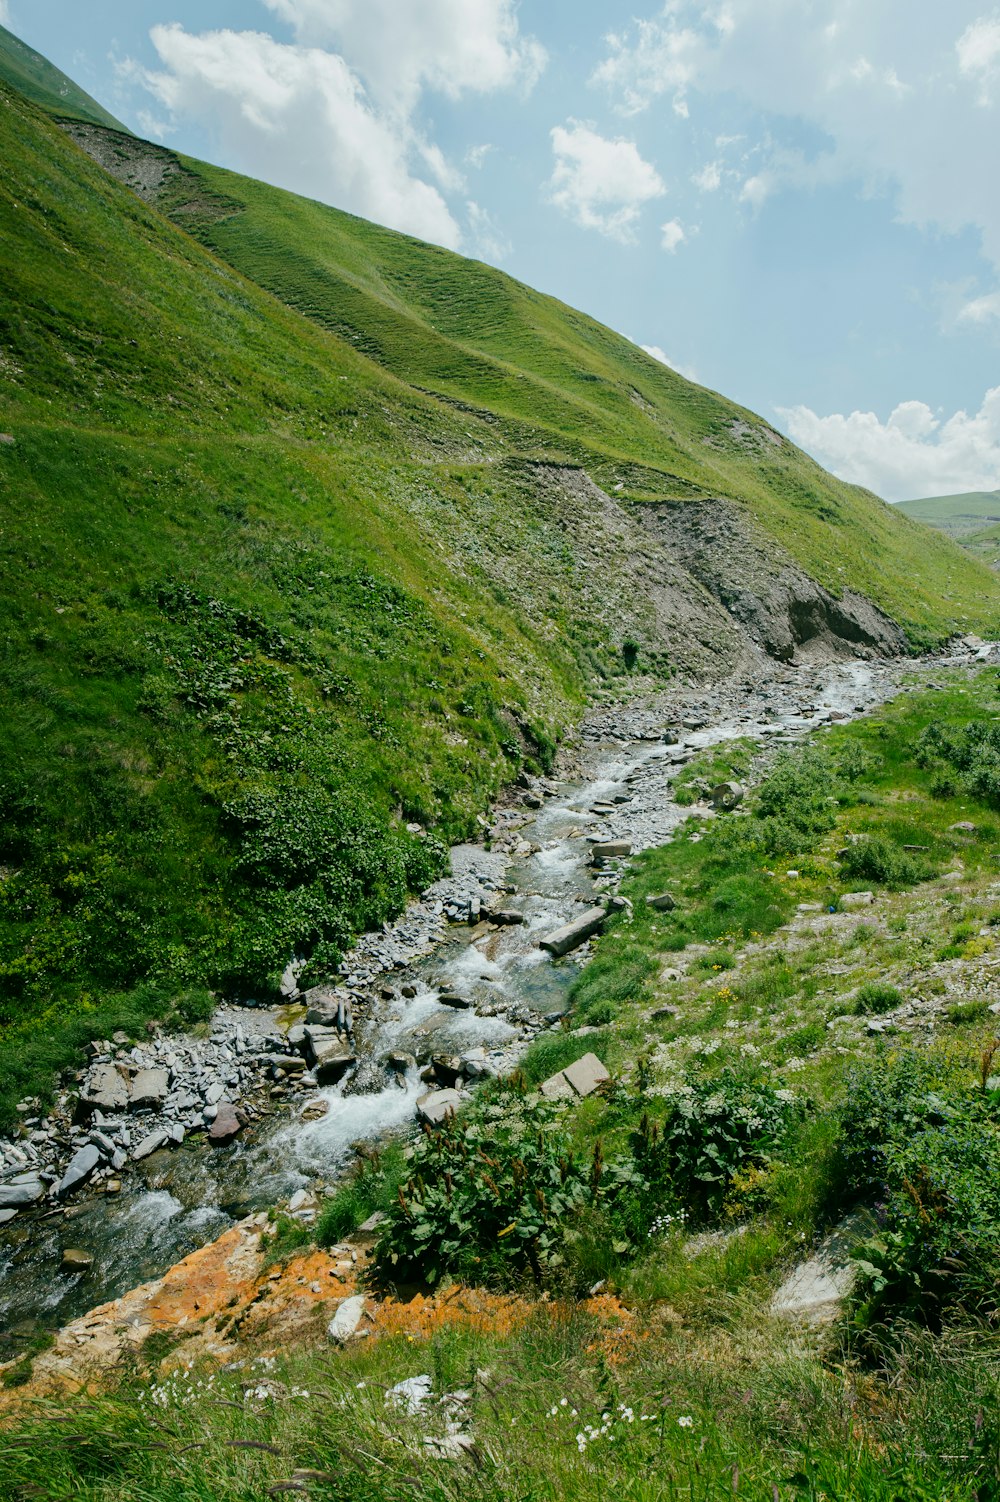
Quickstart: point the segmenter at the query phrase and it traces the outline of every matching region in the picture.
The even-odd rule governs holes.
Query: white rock
[[[365,1298],[361,1295],[354,1295],[342,1301],[327,1328],[329,1339],[340,1344],[346,1343],[356,1333],[365,1309]]]

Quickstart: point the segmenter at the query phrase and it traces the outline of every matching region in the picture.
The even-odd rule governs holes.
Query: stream
[[[466,873],[488,876],[525,920],[516,926],[437,924],[437,943],[389,974],[394,992],[356,1025],[359,1064],[354,1076],[296,1099],[224,1148],[209,1149],[198,1137],[133,1166],[117,1196],[84,1192],[65,1207],[24,1214],[0,1230],[0,1330],[16,1336],[59,1325],[161,1273],[245,1215],[288,1199],[299,1189],[331,1187],[355,1157],[354,1143],[372,1143],[413,1123],[417,1098],[429,1089],[412,1066],[401,1080],[380,1065],[391,1050],[426,1058],[431,1053],[462,1054],[480,1048],[487,1072],[507,1071],[550,1014],[560,1015],[587,950],[553,962],[537,941],[612,889],[618,877],[592,869],[588,837],[630,840],[634,852],[663,843],[693,811],[672,801],[671,783],[687,760],[707,747],[745,735],[780,745],[836,718],[851,718],[898,693],[902,677],[975,660],[968,650],[922,663],[855,661],[820,667],[763,666],[759,681],[716,686],[644,706],[599,707],[591,712],[580,736],[577,773],[545,783],[542,807],[497,817],[492,851],[466,845],[453,850],[453,877],[438,885],[444,894]],[[84,1247],[95,1259],[86,1274],[59,1270],[65,1247]],[[467,1010],[451,1010],[437,998],[456,991],[473,1003]],[[321,1098],[329,1107],[320,1119],[302,1120],[302,1106]],[[665,726],[675,727],[676,741],[663,739]],[[402,983],[416,993],[405,1000],[398,993]]]

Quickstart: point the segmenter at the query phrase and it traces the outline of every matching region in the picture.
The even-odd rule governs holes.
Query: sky
[[[0,20],[72,77],[137,133],[482,259],[596,317],[683,373],[757,411],[835,472],[892,500],[1000,486],[1000,9],[976,0],[646,0],[407,0],[0,0]]]

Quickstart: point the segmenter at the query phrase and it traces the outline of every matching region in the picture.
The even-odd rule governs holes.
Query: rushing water
[[[538,946],[539,937],[572,917],[581,901],[596,897],[587,836],[629,838],[636,849],[662,843],[690,811],[673,803],[669,787],[683,756],[738,736],[794,738],[827,720],[832,709],[847,715],[889,697],[898,678],[898,667],[852,663],[822,670],[779,673],[736,704],[719,691],[706,693],[702,711],[711,722],[681,735],[678,745],[614,738],[588,745],[588,775],[562,784],[520,833],[538,849],[509,863],[506,878],[517,888],[514,904],[525,916],[524,925],[482,930],[453,929],[438,948],[392,980],[411,980],[418,992],[412,1000],[390,1002],[359,1028],[359,1054],[376,1066],[389,1051],[461,1053],[476,1046],[513,1054],[520,1032],[505,1016],[559,1010],[578,968],[571,958],[554,963]],[[374,1141],[412,1122],[417,1098],[426,1088],[411,1069],[403,1087],[374,1066],[363,1075],[376,1089],[352,1089],[351,1081],[316,1092],[329,1104],[327,1115],[307,1123],[283,1113],[220,1151],[192,1142],[133,1167],[119,1196],[85,1195],[65,1212],[23,1216],[0,1232],[0,1327],[58,1324],[162,1271],[243,1215],[286,1198],[301,1186],[335,1182],[360,1139]],[[88,1274],[71,1276],[58,1271],[63,1247],[84,1246],[96,1259]],[[458,991],[475,1003],[467,1012],[442,1008],[437,997],[445,990]],[[613,812],[594,812],[594,804],[611,800]],[[620,722],[635,725],[634,713],[624,709]]]

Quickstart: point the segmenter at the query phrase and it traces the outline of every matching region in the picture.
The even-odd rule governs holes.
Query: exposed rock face
[[[845,590],[839,599],[813,580],[774,539],[763,531],[745,508],[725,499],[657,503],[643,506],[640,511],[648,531],[672,552],[680,565],[711,592],[738,625],[771,656],[781,661],[794,661],[804,656],[886,656],[904,652],[907,644],[902,630],[867,598]]]

